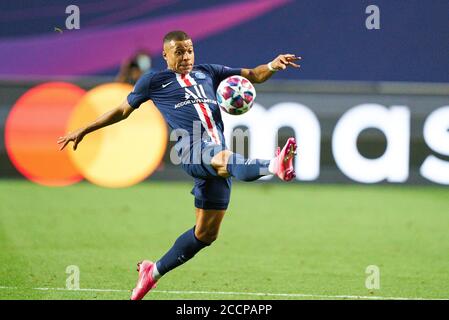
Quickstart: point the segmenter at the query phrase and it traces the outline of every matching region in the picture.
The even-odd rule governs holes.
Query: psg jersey
[[[128,95],[127,100],[130,106],[137,109],[141,104],[148,100],[152,100],[165,119],[171,129],[182,129],[189,133],[191,145],[200,142],[205,136],[209,142],[225,146],[223,133],[224,127],[219,107],[216,98],[216,90],[221,81],[230,76],[241,74],[241,69],[231,68],[219,65],[211,64],[203,64],[194,66],[191,72],[186,75],[177,73],[172,70],[168,69],[158,72],[149,72],[144,74],[137,82],[132,92]],[[200,127],[201,133],[199,140],[194,135],[194,130],[195,124]]]

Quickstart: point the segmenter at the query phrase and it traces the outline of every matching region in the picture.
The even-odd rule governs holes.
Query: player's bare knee
[[[227,163],[229,158],[232,153],[231,151],[227,150],[223,150],[217,154],[211,159],[211,163],[212,167],[216,170],[219,176],[223,177],[227,177],[230,175],[227,171]]]
[[[225,159],[224,155],[220,152],[220,153],[214,156],[211,160],[211,165],[216,169],[218,169],[224,167],[226,162]]]
[[[218,237],[218,231],[214,230],[204,230],[198,229],[200,230],[195,230],[195,235],[197,239],[205,243],[210,244],[215,241]]]

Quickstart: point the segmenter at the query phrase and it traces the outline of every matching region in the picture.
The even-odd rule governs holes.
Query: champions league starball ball
[[[256,97],[256,92],[254,87],[252,83],[247,79],[241,76],[231,76],[222,81],[219,85],[217,89],[216,95],[217,101],[221,109],[227,113],[233,115],[240,115],[245,113],[249,111],[253,104]]]

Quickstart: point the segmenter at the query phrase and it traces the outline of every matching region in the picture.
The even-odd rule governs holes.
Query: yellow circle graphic
[[[86,179],[93,183],[101,186],[114,188],[130,186],[140,182],[153,173],[161,161],[167,145],[167,128],[163,116],[152,103],[148,102],[143,104],[126,119],[120,122],[88,134],[78,146],[77,151],[70,150],[69,155],[75,165]],[[67,133],[85,126],[124,101],[132,89],[131,85],[119,83],[109,83],[93,88],[84,95],[74,109],[67,126]]]

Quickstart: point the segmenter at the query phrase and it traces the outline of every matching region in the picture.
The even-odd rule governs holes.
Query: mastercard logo
[[[97,185],[114,188],[134,185],[149,177],[158,167],[166,150],[168,137],[167,128],[163,117],[154,105],[149,102],[145,103],[125,120],[88,134],[78,146],[76,151],[72,151],[72,143],[61,152],[56,141],[61,136],[87,125],[122,102],[132,89],[131,85],[119,83],[103,84],[86,91],[75,85],[63,82],[50,82],[33,87],[20,97],[11,109],[5,124],[5,145],[9,158],[18,171],[26,178],[36,183],[47,186],[67,186],[85,179]]]

